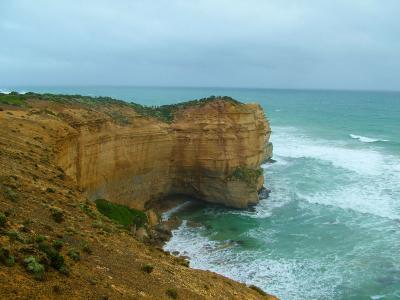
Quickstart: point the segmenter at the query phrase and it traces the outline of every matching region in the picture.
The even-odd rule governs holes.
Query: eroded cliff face
[[[192,195],[209,202],[221,203],[230,206],[242,208],[258,202],[258,192],[264,181],[262,175],[247,181],[237,177],[231,176],[237,168],[241,167],[251,170],[257,170],[264,159],[266,154],[266,147],[269,137],[270,129],[260,106],[255,104],[237,105],[222,101],[216,101],[202,107],[192,107],[181,112],[177,117],[177,121],[171,125],[176,140],[173,151],[174,163],[176,177],[174,181],[172,191]]]
[[[239,104],[222,100],[216,100],[205,104],[191,106],[177,111],[173,122],[169,124],[150,118],[141,117],[132,109],[118,109],[112,107],[102,111],[84,111],[80,108],[63,111],[64,119],[68,120],[69,128],[60,140],[58,147],[58,163],[92,199],[103,198],[142,210],[149,202],[171,194],[184,194],[207,201],[242,208],[258,202],[258,191],[263,183],[262,173],[258,171],[261,163],[270,155],[268,144],[270,133],[270,127],[260,106],[256,104]]]

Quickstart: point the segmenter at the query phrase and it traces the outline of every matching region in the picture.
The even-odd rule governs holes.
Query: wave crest
[[[382,139],[377,139],[363,136],[359,135],[350,134],[349,136],[353,139],[356,139],[362,142],[366,143],[383,142],[387,142],[390,140]]]

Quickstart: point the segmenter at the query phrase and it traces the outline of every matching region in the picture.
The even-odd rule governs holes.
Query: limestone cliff
[[[87,109],[82,107],[62,109],[59,114],[68,125],[59,142],[58,163],[92,199],[104,198],[142,210],[150,202],[171,194],[184,194],[211,202],[220,203],[228,206],[242,208],[258,202],[258,192],[264,181],[259,166],[270,153],[267,146],[271,130],[261,107],[256,104],[242,104],[229,99],[216,98],[214,99],[179,107],[173,113],[172,122],[164,122],[153,118],[140,116],[134,109],[116,105],[105,107]]]

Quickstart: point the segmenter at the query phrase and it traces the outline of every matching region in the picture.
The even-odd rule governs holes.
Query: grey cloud
[[[80,1],[22,0],[1,0],[0,5],[0,85],[89,85],[94,84],[127,85],[219,86],[301,88],[399,89],[400,73],[400,24],[398,17],[400,2],[392,0],[334,0],[255,0],[143,1],[121,0],[117,1],[95,0]]]

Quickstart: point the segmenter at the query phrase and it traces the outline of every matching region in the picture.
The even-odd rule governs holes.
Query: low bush
[[[92,227],[95,228],[101,229],[103,231],[107,233],[111,233],[112,231],[111,227],[110,227],[105,224],[100,220],[97,220],[92,223]]]
[[[150,274],[154,269],[154,266],[150,264],[147,264],[143,265],[141,269],[143,270],[141,271],[143,271]]]
[[[173,299],[177,299],[178,298],[178,294],[176,289],[169,289],[166,291],[166,295]]]
[[[98,199],[95,201],[97,209],[100,213],[122,225],[127,229],[134,225],[138,228],[144,226],[147,222],[147,217],[145,213],[141,211],[130,208],[124,205],[112,203],[104,199]]]
[[[24,242],[24,240],[23,236],[16,231],[12,230],[7,232],[6,233],[6,234],[12,242],[13,241],[18,241],[22,243]]]
[[[24,106],[26,105],[26,101],[22,95],[19,94],[15,92],[13,92],[9,94],[4,94],[0,93],[0,104],[3,104],[17,106]]]
[[[58,251],[60,251],[64,244],[64,241],[57,239],[52,242],[52,247]]]
[[[79,261],[80,259],[80,252],[77,250],[73,248],[69,250],[67,254],[71,259],[75,261]]]
[[[80,209],[86,214],[93,219],[96,219],[97,218],[97,214],[93,211],[88,203],[81,203],[80,205]]]
[[[64,212],[59,208],[54,207],[52,208],[51,209],[51,215],[54,221],[58,223],[61,223],[64,219]]]
[[[11,252],[7,249],[2,247],[1,249],[0,247],[0,262],[4,264],[4,265],[8,267],[12,267],[15,263],[15,259],[13,255],[11,255]]]
[[[24,260],[25,265],[28,272],[33,274],[34,278],[37,280],[43,280],[44,276],[45,270],[44,266],[37,261],[35,257],[31,256]]]
[[[87,242],[83,242],[82,245],[82,249],[85,253],[90,254],[94,253],[93,252],[91,248],[89,243]]]
[[[240,166],[242,167],[237,167],[233,172],[228,178],[228,180],[237,180],[246,182],[248,185],[253,186],[257,184],[257,181],[259,177],[263,174],[263,172],[261,168],[255,169],[249,168]]]
[[[46,192],[50,193],[54,193],[57,191],[53,188],[49,187],[46,189]]]
[[[3,193],[5,198],[13,202],[16,202],[18,199],[18,195],[12,188],[8,187],[6,187]]]
[[[5,227],[5,226],[7,222],[7,218],[5,214],[1,213],[0,214],[0,227]]]
[[[45,253],[50,263],[50,266],[59,271],[62,272],[63,269],[66,268],[65,264],[65,260],[63,256],[53,247],[47,242],[43,242],[39,244],[39,250],[40,250],[44,253]]]
[[[206,104],[217,100],[221,100],[232,103],[236,105],[240,105],[240,102],[228,96],[212,96],[205,98],[182,102],[174,104],[158,106],[145,106],[135,103],[128,103],[124,101],[118,100],[108,97],[94,97],[78,95],[48,94],[50,93],[41,94],[33,93],[19,94],[15,92],[8,94],[4,94],[0,93],[0,104],[3,104],[19,106],[27,106],[26,101],[32,99],[51,101],[59,103],[80,103],[85,105],[94,106],[101,104],[111,104],[133,108],[137,113],[143,116],[156,118],[164,122],[172,122],[177,111],[194,106],[202,106]],[[130,119],[118,112],[107,112],[113,120],[119,124],[126,125],[130,123]],[[57,116],[62,118],[63,114],[58,114]],[[45,110],[46,113],[55,114],[53,113]],[[36,112],[37,113],[42,113],[42,111]]]
[[[48,239],[44,236],[42,235],[37,235],[35,238],[35,242],[40,243],[45,241],[46,240]]]

